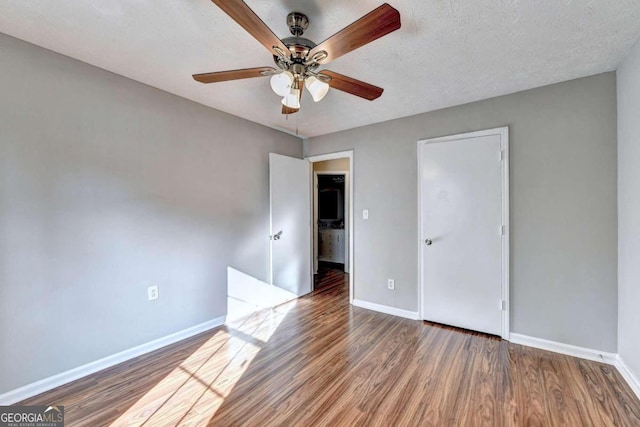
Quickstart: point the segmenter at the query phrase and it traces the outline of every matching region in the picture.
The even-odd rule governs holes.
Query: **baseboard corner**
[[[629,367],[618,353],[616,360],[615,366],[619,372],[639,399],[640,399],[640,379]]]
[[[509,341],[515,344],[523,345],[562,354],[612,365],[616,365],[617,354],[572,345],[525,335],[511,332]]]

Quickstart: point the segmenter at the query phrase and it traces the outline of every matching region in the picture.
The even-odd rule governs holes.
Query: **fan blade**
[[[225,12],[230,17],[235,21],[271,52],[275,55],[279,54],[273,47],[277,47],[285,53],[289,51],[287,47],[282,42],[258,16],[241,0],[212,0],[212,2]]]
[[[300,110],[295,108],[290,108],[284,105],[282,105],[282,114],[286,114],[285,115],[297,113]]]
[[[381,96],[384,90],[384,89],[334,72],[327,70],[323,70],[318,74],[322,74],[331,77],[331,79],[328,83],[330,87],[371,101]]]
[[[325,50],[329,56],[316,62],[323,64],[333,60],[400,28],[401,27],[400,16],[399,12],[388,4],[386,3],[371,12],[322,42],[309,52],[308,58],[312,58],[314,54]]]
[[[233,80],[267,76],[277,71],[271,67],[258,67],[256,68],[252,68],[217,72],[198,74],[193,75],[194,80],[203,83],[212,83]]]

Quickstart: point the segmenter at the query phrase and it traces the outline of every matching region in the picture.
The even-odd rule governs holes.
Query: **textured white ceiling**
[[[423,0],[389,1],[401,14],[402,28],[323,67],[385,88],[382,98],[371,102],[332,89],[320,103],[314,103],[309,95],[303,96],[301,113],[286,117],[280,114],[280,98],[271,91],[267,77],[204,85],[192,80],[191,75],[197,73],[273,65],[271,55],[253,38],[208,0],[154,1],[148,0],[3,0],[0,9],[0,31],[43,47],[226,112],[275,128],[310,137],[478,100],[615,69],[617,65],[640,34],[640,0]],[[285,0],[271,1],[245,0],[279,37],[290,36],[284,19],[291,10],[308,14],[311,24],[304,36],[318,43],[381,4],[384,0]]]

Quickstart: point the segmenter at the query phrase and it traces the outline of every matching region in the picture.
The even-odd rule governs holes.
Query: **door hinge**
[[[504,159],[504,150],[501,150],[499,153],[499,157],[500,161],[503,161]]]
[[[506,309],[506,301],[502,300],[501,299],[499,303],[500,309],[501,311],[505,311]]]
[[[504,236],[505,234],[505,226],[503,225],[502,224],[499,228],[499,235]]]

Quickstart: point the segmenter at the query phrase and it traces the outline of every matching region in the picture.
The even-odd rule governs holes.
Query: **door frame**
[[[349,210],[350,190],[349,188],[350,178],[348,171],[314,171],[313,184],[313,205],[312,209],[314,234],[313,249],[313,270],[314,274],[317,273],[317,267],[319,248],[319,244],[317,236],[319,232],[318,227],[318,176],[345,175],[345,188],[343,205],[345,214],[345,233],[347,237],[350,236],[349,216],[350,214]],[[344,269],[345,273],[350,273],[350,264],[351,260],[349,256],[349,239],[344,240],[345,252],[345,258]]]
[[[419,278],[418,297],[420,318],[425,319],[423,308],[423,257],[425,248],[423,243],[424,235],[422,224],[422,205],[421,201],[422,193],[422,161],[421,148],[426,144],[438,142],[449,142],[486,136],[499,135],[501,143],[501,153],[500,151],[502,170],[502,189],[502,258],[501,279],[502,329],[501,338],[509,340],[510,330],[510,247],[509,238],[510,234],[509,215],[509,128],[506,126],[497,128],[472,132],[419,140],[417,144],[418,172],[418,228],[419,232],[418,245],[418,274]]]
[[[348,246],[349,276],[349,302],[353,305],[354,295],[354,283],[355,271],[354,248],[354,199],[354,150],[344,151],[305,157],[310,163],[345,158],[349,159],[348,183],[345,187],[349,197],[348,204]],[[312,218],[309,219],[316,224],[311,227],[312,239],[311,255],[312,268],[313,270],[314,254],[314,248],[316,244],[317,236],[317,223],[315,220],[315,207],[312,205]],[[311,202],[315,204],[315,199]],[[313,164],[310,169],[313,170]]]

